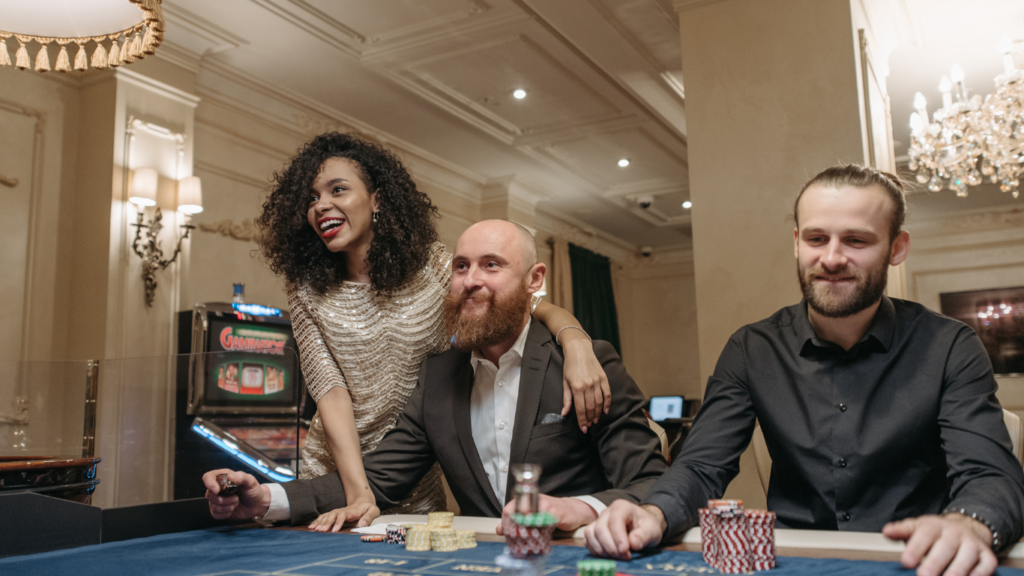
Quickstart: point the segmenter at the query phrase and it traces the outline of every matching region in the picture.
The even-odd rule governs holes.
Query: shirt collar
[[[883,352],[888,352],[892,342],[896,324],[896,318],[895,307],[891,299],[883,294],[877,311],[868,330],[857,345],[873,339],[881,348]],[[796,316],[794,326],[797,333],[798,341],[802,343],[802,350],[806,350],[809,344],[821,348],[829,348],[838,346],[818,338],[811,325],[808,316],[806,298],[797,307]]]
[[[517,357],[521,359],[525,348],[525,345],[532,321],[532,318],[528,318],[525,326],[519,335],[512,347],[499,359],[499,363],[506,360],[510,360]],[[490,364],[479,352],[474,350],[472,353],[470,360],[474,374],[476,373],[478,365],[482,362],[486,362]]]

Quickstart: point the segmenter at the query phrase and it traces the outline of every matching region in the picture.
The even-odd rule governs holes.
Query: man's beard
[[[456,346],[461,349],[479,351],[507,340],[515,336],[522,325],[524,314],[528,309],[531,294],[527,290],[528,285],[525,280],[509,295],[499,298],[494,294],[485,297],[477,292],[466,292],[456,295],[445,295],[444,318],[446,334],[454,337]],[[481,314],[464,314],[461,309],[463,303],[470,299],[488,302],[486,310]]]
[[[851,316],[868,308],[880,299],[887,285],[888,264],[891,254],[891,247],[880,265],[864,274],[848,266],[839,270],[827,271],[820,263],[810,270],[803,269],[798,261],[798,276],[803,294],[810,308],[822,316],[830,318],[842,318]],[[824,283],[815,283],[815,276],[821,274],[832,275],[841,274],[853,276],[854,286],[849,294],[844,295],[833,293]]]

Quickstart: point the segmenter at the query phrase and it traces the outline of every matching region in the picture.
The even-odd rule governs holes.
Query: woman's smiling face
[[[311,187],[307,217],[310,224],[332,252],[346,252],[361,248],[368,248],[373,236],[371,225],[373,214],[378,205],[375,192],[368,191],[359,171],[358,164],[348,158],[332,157],[325,161]]]

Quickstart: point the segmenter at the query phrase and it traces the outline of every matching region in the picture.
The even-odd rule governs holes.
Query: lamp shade
[[[201,179],[197,176],[189,176],[178,181],[178,211],[187,214],[195,214],[203,211],[201,185]]]
[[[131,183],[129,195],[129,201],[140,207],[152,206],[156,205],[156,200],[158,177],[156,169],[143,167],[135,170]]]

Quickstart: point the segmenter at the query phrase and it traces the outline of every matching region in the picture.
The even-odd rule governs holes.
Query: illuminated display
[[[233,303],[232,308],[237,311],[246,314],[261,316],[282,316],[281,310],[256,304]]]

